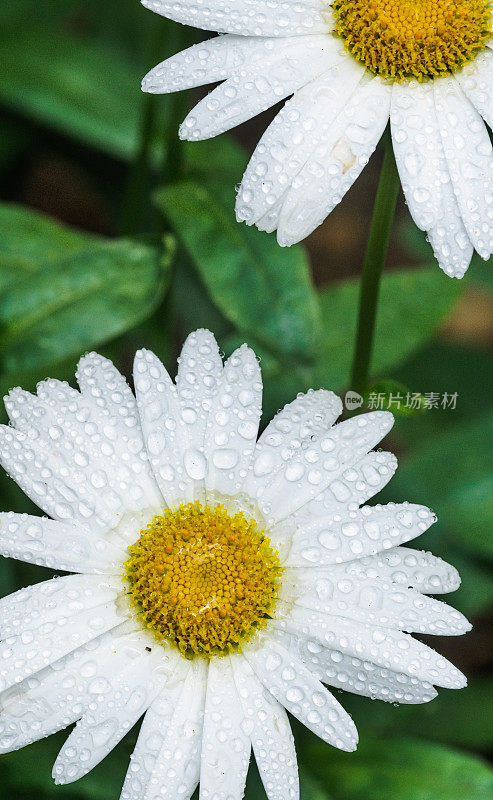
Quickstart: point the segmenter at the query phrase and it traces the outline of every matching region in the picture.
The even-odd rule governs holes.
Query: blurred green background
[[[167,97],[142,96],[138,83],[150,66],[206,35],[156,17],[133,0],[1,0],[0,11],[0,319],[2,395],[15,384],[31,390],[46,375],[72,381],[78,355],[95,347],[110,357],[129,378],[134,350],[142,345],[153,349],[171,369],[184,337],[197,326],[213,328],[225,354],[246,340],[262,358],[265,419],[305,388],[324,386],[343,394],[348,389],[361,266],[381,160],[379,149],[343,202],[303,246],[280,250],[273,237],[235,224],[234,194],[249,154],[276,109],[217,140],[183,145],[177,139],[177,125],[202,91]],[[491,363],[493,292],[493,268],[476,257],[461,283],[442,275],[422,234],[414,226],[401,197],[382,286],[371,381],[365,399],[400,394],[403,399],[387,446],[399,456],[400,468],[381,500],[408,500],[431,505],[440,521],[416,543],[455,564],[462,574],[462,587],[448,599],[475,622],[468,637],[427,640],[469,675],[469,687],[458,694],[444,689],[429,706],[394,707],[338,691],[361,732],[357,754],[339,753],[296,725],[303,800],[484,800],[493,796],[493,718],[493,635],[491,630],[493,537],[493,381]],[[64,733],[0,758],[0,787],[8,800],[117,798],[136,736],[136,730],[88,777],[71,786],[54,787],[49,772]],[[0,595],[50,576],[49,570],[0,559]],[[456,408],[405,409],[406,394],[457,394]],[[37,512],[4,474],[0,478],[1,509]],[[247,798],[265,798],[254,766],[247,783]]]

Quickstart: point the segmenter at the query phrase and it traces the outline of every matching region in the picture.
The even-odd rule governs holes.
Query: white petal
[[[243,796],[249,762],[251,746],[250,740],[244,731],[245,725],[245,718],[233,677],[233,673],[229,659],[219,657],[211,659],[208,674],[200,773],[200,800],[240,800]]]
[[[62,521],[73,519],[94,530],[107,530],[117,525],[126,512],[147,508],[155,496],[155,486],[147,481],[146,474],[149,469],[143,453],[144,461],[130,453],[123,455],[124,437],[116,425],[95,406],[71,387],[58,381],[48,380],[38,385],[38,397],[15,388],[4,401],[16,429],[3,426],[0,430],[1,462],[30,498],[53,517]]]
[[[110,645],[112,635],[111,631],[96,639],[88,653],[87,647],[80,648],[12,688],[2,693],[0,697],[0,733],[1,753],[16,750],[63,728],[80,718],[89,701],[88,685],[90,681],[97,682],[99,687],[109,686],[108,680],[114,677],[119,659],[111,650]],[[84,677],[89,672],[90,678]]]
[[[151,70],[143,79],[142,88],[145,92],[158,93],[168,93],[204,85],[225,79],[249,63],[250,59],[257,53],[263,53],[271,48],[268,43],[276,40],[227,34],[217,36],[188,48],[165,60]]]
[[[186,425],[190,450],[186,453],[188,473],[194,477],[192,453],[195,453],[197,476],[202,475],[204,460],[203,454],[206,426],[214,397],[217,393],[223,370],[222,359],[214,336],[208,330],[197,330],[189,335],[183,347],[178,361],[179,365],[176,381],[178,395],[181,405],[182,418]],[[194,498],[204,500],[204,483],[203,478],[197,478],[194,487]]]
[[[103,572],[114,573],[119,571],[126,555],[124,550],[111,543],[103,536],[86,529],[74,522],[64,523],[41,517],[6,512],[0,514],[0,552],[3,556],[10,557],[58,570],[73,572]]]
[[[262,384],[259,364],[253,351],[245,345],[241,345],[225,363],[220,385],[211,407],[205,438],[204,451],[207,461],[206,488],[208,492],[216,491],[226,495],[235,496],[242,488],[255,446],[261,413]]]
[[[284,574],[284,581],[292,581],[295,587],[297,604],[326,614],[353,619],[359,622],[411,632],[439,635],[460,635],[470,630],[472,626],[461,613],[442,602],[423,595],[415,590],[396,586],[379,578],[370,578],[362,579],[347,575],[343,576],[337,573],[337,567],[334,575],[328,570],[290,570]]]
[[[493,129],[493,53],[487,51],[483,51],[477,55],[475,59],[464,67],[461,71],[455,74],[457,80],[466,95],[491,128]]]
[[[107,475],[99,466],[96,453],[88,454],[76,448],[71,448],[66,460],[62,451],[50,446],[47,438],[41,431],[34,428],[21,432],[7,426],[0,426],[0,462],[6,471],[17,483],[28,497],[50,516],[61,521],[73,520],[96,531],[108,530],[125,511],[120,497],[108,488],[96,490],[91,484],[91,475],[97,482],[105,483]],[[92,464],[92,472],[82,470],[77,474],[74,461],[80,457],[86,465]]]
[[[420,681],[402,673],[380,667],[369,661],[347,655],[337,650],[325,648],[317,641],[313,639],[304,640],[278,630],[277,635],[281,644],[292,653],[294,657],[302,661],[321,682],[353,693],[393,703],[416,704],[430,701],[437,696],[437,692],[430,683]]]
[[[334,519],[336,515],[345,516],[378,493],[385,487],[395,473],[397,466],[397,460],[392,453],[381,451],[372,451],[367,454],[357,463],[345,471],[338,479],[334,481],[320,494],[303,506],[285,521],[302,529],[316,518]]]
[[[284,201],[284,194],[269,209],[266,213],[255,222],[257,229],[271,234],[277,228]]]
[[[174,709],[173,715],[167,729],[162,731],[163,737],[159,752],[156,756],[151,755],[151,762],[155,759],[151,775],[143,794],[138,795],[140,800],[189,800],[195,789],[199,780],[205,697],[207,678],[207,662],[200,658],[192,661],[179,698]],[[160,703],[159,697],[154,703]]]
[[[157,357],[151,351],[141,350],[136,353],[134,365],[134,379],[137,401],[144,439],[150,462],[158,485],[168,505],[174,505],[180,502],[193,500],[193,479],[185,468],[188,463],[193,464],[197,459],[194,449],[189,452],[188,443],[188,436],[176,388],[165,368]]]
[[[470,262],[473,250],[458,207],[442,145],[433,94],[433,83],[394,83],[393,88],[391,115],[392,141],[398,169],[403,189],[412,217],[419,228],[428,231],[430,240],[440,267],[450,276],[462,277]]]
[[[455,78],[445,78],[434,82],[435,103],[444,152],[463,221],[470,240],[482,258],[487,259],[493,251],[493,148],[485,124],[471,102],[464,96]]]
[[[311,82],[297,92],[283,107],[262,137],[251,159],[243,177],[236,201],[236,213],[238,221],[244,221],[249,225],[255,224],[271,211],[286,194],[312,153],[326,135],[330,126],[337,117],[363,77],[365,71],[355,60],[347,58],[341,46],[341,53],[337,62],[325,74]],[[273,229],[270,222],[268,228]]]
[[[112,445],[117,452],[119,459],[133,471],[136,480],[145,492],[147,500],[146,506],[160,503],[162,499],[149,464],[144,444],[136,400],[125,378],[118,371],[111,361],[96,353],[89,353],[79,360],[76,375],[82,394],[97,407],[98,413],[94,418],[103,426],[106,433],[113,427],[119,432],[116,437],[112,435]]]
[[[155,671],[162,657],[156,646],[154,653],[147,653],[133,660],[125,669],[112,679],[110,690],[107,697],[93,706],[88,708],[62,747],[53,767],[53,777],[56,783],[61,784],[71,783],[86,774],[104,758],[118,743],[143,714],[157,695],[163,683],[163,677]]]
[[[269,482],[260,497],[259,504],[264,515],[271,523],[284,519],[317,495],[351,466],[356,463],[386,435],[392,426],[394,417],[387,412],[372,412],[357,416],[336,425],[327,432],[314,437],[309,447],[295,453],[274,476],[273,480]]]
[[[358,737],[356,729],[350,716],[328,691],[302,663],[293,658],[287,650],[276,641],[266,641],[262,647],[256,648],[247,645],[244,649],[244,655],[261,681],[283,706],[318,736],[339,749],[350,751],[356,749]]]
[[[4,690],[46,667],[91,640],[120,624],[125,618],[114,602],[111,601],[105,604],[93,607],[69,617],[60,617],[54,621],[45,622],[39,626],[25,626],[21,634],[7,637],[0,646],[0,690]]]
[[[194,107],[180,127],[180,137],[189,140],[199,140],[213,137],[234,127],[264,111],[290,95],[327,70],[338,56],[334,52],[336,48],[335,41],[326,36],[308,36],[265,41],[270,44],[270,50],[264,50],[260,57],[248,59],[248,66],[235,72]]]
[[[405,503],[399,504],[390,503],[386,505],[366,506],[351,513],[344,518],[319,518],[299,529],[294,533],[293,544],[288,561],[291,566],[321,566],[351,561],[356,557],[373,554],[393,548],[420,535],[436,521],[435,515],[426,507],[414,504]]]
[[[333,393],[322,389],[317,391],[312,390],[300,395],[293,401],[285,406],[269,423],[257,442],[250,470],[244,486],[244,491],[254,498],[260,494],[265,484],[293,453],[309,441],[313,436],[327,431],[342,412],[342,401]]]
[[[170,19],[183,24],[207,30],[245,35],[262,36],[281,36],[328,32],[328,24],[323,16],[321,3],[317,0],[294,5],[283,0],[272,0],[267,4],[261,0],[213,0],[205,6],[197,0],[190,2],[183,0],[142,0],[143,6]]]
[[[371,662],[379,666],[446,688],[463,688],[467,683],[462,673],[436,652],[407,634],[383,628],[362,624],[346,619],[327,616],[295,605],[286,620],[274,623],[276,627],[307,639],[314,639],[327,648],[341,651],[347,655]]]
[[[88,507],[94,506],[97,513],[108,516],[113,525],[115,515],[148,507],[159,499],[143,445],[139,428],[128,436],[124,424],[116,415],[97,405],[91,397],[79,393],[64,382],[49,379],[37,385],[37,396],[19,389],[13,389],[4,401],[12,422],[18,430],[37,438],[44,448],[43,461],[56,477],[64,480]],[[87,524],[91,523],[91,515],[86,511]],[[111,364],[111,375],[116,372]]]
[[[328,567],[330,571],[340,577],[353,576],[360,578],[373,578],[377,577],[390,581],[397,586],[410,587],[426,594],[437,594],[455,591],[460,585],[460,576],[455,568],[441,559],[428,552],[415,550],[405,547],[395,547],[390,550],[348,562],[336,567]]]
[[[61,618],[67,618],[82,611],[116,599],[122,588],[120,578],[113,576],[69,575],[29,586],[0,599],[0,637],[5,638],[19,633],[26,627],[40,627],[43,623]]]
[[[133,636],[117,634],[124,626],[108,632],[68,655],[0,695],[0,739],[2,752],[15,750],[64,728],[81,717],[91,703],[100,702],[105,708],[107,699],[112,696],[114,679],[128,663],[134,660],[137,652],[144,652],[148,639],[139,643],[138,638]]]
[[[309,235],[326,217],[341,200],[368,162],[384,131],[389,119],[391,88],[376,76],[367,84],[364,80],[348,100],[340,113],[329,127],[320,144],[311,154],[288,193],[280,217],[278,231],[278,243],[288,247]]]
[[[268,800],[298,800],[299,788],[297,762],[295,748],[288,717],[283,707],[262,685],[247,661],[242,655],[231,657],[235,681],[245,717],[245,724],[250,736],[257,764]]]
[[[181,658],[181,665],[167,682],[146,713],[140,730],[136,746],[132,754],[121,794],[120,800],[143,800],[145,793],[150,787],[150,783],[157,758],[162,748],[174,715],[181,697],[184,691],[184,684],[190,670],[190,665],[185,659]],[[159,793],[159,785],[155,790]],[[188,700],[191,694],[187,694]]]

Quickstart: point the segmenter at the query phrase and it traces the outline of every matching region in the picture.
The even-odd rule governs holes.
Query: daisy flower
[[[261,375],[255,354],[244,344],[223,364],[214,336],[200,329],[188,337],[180,357],[176,385],[154,353],[141,349],[134,360],[135,395],[110,361],[94,353],[82,357],[76,373],[80,391],[54,379],[39,384],[36,396],[15,388],[5,400],[12,424],[1,428],[0,458],[7,472],[50,518],[3,512],[0,519],[0,551],[5,555],[71,573],[21,590],[0,600],[0,747],[12,751],[76,722],[52,769],[56,783],[67,783],[82,777],[99,762],[145,714],[121,795],[122,800],[189,799],[199,781],[202,800],[242,797],[252,747],[269,800],[298,798],[296,757],[286,709],[331,746],[351,751],[357,746],[357,731],[351,718],[324,684],[397,703],[421,703],[437,695],[433,686],[464,687],[464,676],[441,656],[408,633],[460,634],[471,627],[460,613],[428,596],[458,588],[457,571],[433,555],[401,546],[427,529],[436,519],[427,508],[414,504],[362,505],[389,481],[397,465],[392,454],[372,450],[391,428],[392,415],[377,411],[334,424],[342,409],[339,398],[325,390],[307,392],[282,409],[256,442],[261,410]]]
[[[309,235],[341,200],[369,160],[390,118],[393,147],[405,197],[416,225],[427,233],[440,267],[450,276],[463,277],[475,249],[486,260],[493,251],[493,154],[488,132],[483,120],[493,126],[493,15],[489,0],[144,0],[143,5],[177,22],[225,34],[193,46],[158,65],[143,79],[144,92],[166,93],[219,81],[223,81],[191,111],[179,130],[183,139],[198,140],[216,136],[291,96],[259,142],[241,182],[236,203],[237,219],[269,232],[277,230],[278,243],[287,247]]]

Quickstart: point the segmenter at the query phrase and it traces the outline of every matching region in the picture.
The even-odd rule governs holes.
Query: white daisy
[[[202,329],[190,335],[181,353],[176,386],[157,357],[144,349],[136,354],[134,376],[136,397],[110,361],[92,352],[81,359],[77,373],[80,392],[54,379],[39,384],[36,396],[15,388],[6,399],[12,426],[1,426],[1,463],[32,500],[54,519],[5,512],[0,518],[0,551],[5,555],[79,574],[56,578],[19,591],[0,601],[0,747],[10,752],[76,722],[53,767],[57,783],[73,782],[99,763],[144,713],[144,719],[121,795],[123,800],[188,799],[199,781],[202,799],[241,798],[252,747],[269,800],[298,797],[297,764],[286,708],[316,734],[339,749],[354,750],[358,739],[353,720],[323,684],[398,703],[420,703],[435,697],[434,685],[456,688],[466,685],[462,674],[437,653],[407,633],[461,634],[471,627],[461,614],[426,594],[453,591],[460,584],[456,570],[433,555],[401,546],[427,529],[435,519],[429,509],[409,503],[362,506],[390,480],[397,463],[391,454],[372,450],[393,425],[390,413],[373,412],[334,425],[342,404],[333,393],[321,390],[300,395],[281,411],[256,442],[261,410],[261,375],[254,352],[243,345],[223,364],[213,335]]]
[[[180,128],[180,137],[196,141],[218,135],[292,95],[259,142],[243,178],[236,202],[237,219],[270,232],[276,229],[279,244],[289,246],[310,234],[341,200],[370,158],[390,118],[394,151],[407,203],[416,225],[427,233],[441,268],[450,276],[463,277],[475,248],[485,260],[493,251],[493,154],[488,132],[483,120],[493,126],[493,67],[492,8],[489,0],[282,0],[141,0],[145,6],[177,22],[226,34],[189,48],[157,66],[142,81],[145,92],[166,93],[214,82],[223,82],[194,108]]]

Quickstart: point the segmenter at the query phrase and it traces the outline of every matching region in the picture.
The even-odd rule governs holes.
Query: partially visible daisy
[[[123,788],[121,800],[188,799],[200,780],[200,798],[241,798],[252,748],[269,800],[294,800],[299,796],[296,757],[286,709],[325,741],[348,752],[355,749],[358,735],[352,719],[323,684],[396,703],[424,703],[437,695],[433,686],[464,687],[465,677],[434,650],[410,636],[409,632],[455,635],[471,627],[461,613],[426,595],[451,591],[459,585],[457,570],[428,553],[402,547],[436,520],[428,508],[407,503],[359,507],[388,483],[397,466],[392,454],[372,450],[393,425],[390,413],[374,412],[334,424],[342,409],[339,398],[324,389],[301,395],[279,412],[257,441],[262,387],[258,360],[245,344],[223,364],[213,335],[201,329],[188,337],[180,357],[176,385],[156,356],[144,349],[135,355],[135,395],[110,361],[92,352],[81,359],[77,373],[80,392],[55,379],[40,383],[36,396],[15,388],[5,400],[12,424],[1,428],[0,459],[10,476],[52,519],[8,512],[0,516],[0,551],[5,555],[77,574],[56,578],[19,591],[0,601],[0,748],[7,753],[76,722],[53,767],[55,782],[70,783],[90,771],[145,714]]]
[[[475,249],[486,260],[493,251],[493,154],[488,132],[483,120],[493,126],[493,21],[491,0],[274,0],[141,0],[145,6],[175,21],[226,34],[189,48],[157,66],[143,79],[144,92],[166,93],[219,81],[224,81],[195,107],[180,128],[180,137],[192,140],[207,139],[230,129],[292,95],[259,142],[243,178],[236,202],[237,219],[267,232],[277,230],[278,243],[289,246],[309,235],[341,200],[370,158],[390,118],[393,146],[407,204],[418,227],[427,232],[440,267],[450,276],[463,277]]]

